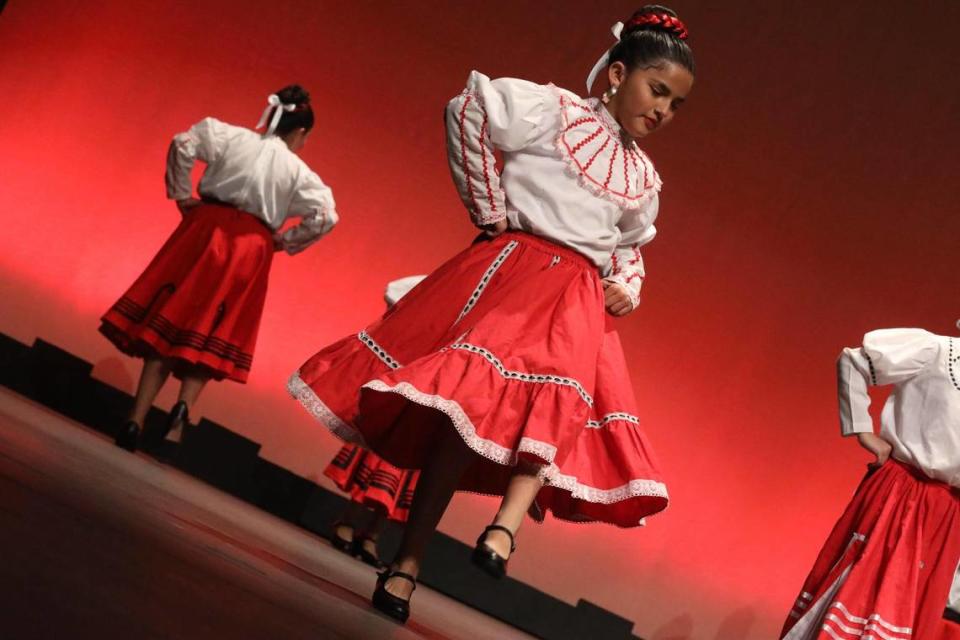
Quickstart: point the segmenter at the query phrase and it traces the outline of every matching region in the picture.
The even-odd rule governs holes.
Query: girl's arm
[[[634,310],[639,304],[640,291],[646,274],[640,248],[653,240],[656,234],[655,221],[658,209],[658,196],[653,196],[646,203],[642,209],[626,211],[617,226],[621,234],[621,239],[611,257],[611,267],[609,275],[604,278],[605,293],[609,303],[612,294],[611,289],[615,284],[615,290],[621,292],[619,296],[624,302],[606,306],[613,315],[624,315]]]
[[[446,110],[447,149],[449,166],[460,196],[476,226],[495,232],[503,230],[506,216],[506,197],[501,187],[494,150],[515,151],[527,146],[546,126],[544,115],[544,95],[548,88],[525,81],[513,79],[492,80],[475,71],[470,74],[465,91],[448,103]]]
[[[877,457],[874,464],[883,464],[891,454],[891,445],[874,433],[874,426],[869,411],[870,399],[867,386],[901,383],[917,375],[934,359],[938,352],[938,346],[933,334],[917,329],[892,329],[875,331],[865,334],[862,348],[845,348],[837,361],[839,411],[842,436],[848,436],[856,434],[861,445]]]
[[[217,160],[225,148],[229,125],[213,118],[206,118],[193,126],[187,131],[174,136],[168,149],[165,179],[167,197],[178,202],[183,213],[189,209],[189,204],[199,202],[192,199],[193,189],[191,178],[191,171],[197,159],[209,164]]]
[[[332,230],[339,220],[332,191],[314,172],[308,172],[294,197],[289,210],[301,218],[299,224],[275,236],[275,246],[290,255],[303,251]]]

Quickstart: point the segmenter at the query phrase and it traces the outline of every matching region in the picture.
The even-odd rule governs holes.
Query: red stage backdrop
[[[840,349],[875,327],[920,326],[948,334],[960,312],[960,218],[957,203],[960,95],[955,77],[960,2],[770,2],[704,3],[682,0],[674,5],[688,23],[699,66],[697,86],[673,126],[643,143],[664,177],[659,237],[646,251],[649,274],[641,309],[620,322],[644,421],[669,476],[673,505],[641,530],[548,523],[523,530],[512,574],[571,602],[583,596],[637,622],[637,632],[652,640],[773,638],[825,536],[864,470],[866,455],[838,436],[833,362]],[[263,443],[263,456],[314,480],[339,445],[285,396],[285,378],[317,348],[358,329],[382,311],[382,289],[389,279],[428,271],[464,246],[474,233],[447,174],[442,117],[445,102],[460,91],[471,68],[582,90],[585,73],[612,39],[608,28],[636,7],[623,0],[602,3],[518,0],[392,2],[205,0],[182,2],[12,0],[0,18],[0,201],[2,205],[0,330],[26,342],[40,336],[95,362],[97,377],[131,391],[139,368],[97,335],[98,317],[136,277],[180,219],[163,190],[164,153],[171,136],[208,114],[236,124],[254,124],[270,92],[294,80],[309,88],[320,120],[302,156],[333,187],[343,221],[332,235],[301,256],[276,260],[251,383],[212,385],[197,411]],[[495,511],[493,500],[461,495],[441,527],[468,542]]]

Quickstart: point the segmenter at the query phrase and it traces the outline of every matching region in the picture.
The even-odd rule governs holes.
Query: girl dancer
[[[152,403],[171,372],[182,381],[178,400],[158,440],[188,421],[188,411],[209,379],[246,381],[250,369],[274,251],[283,250],[292,255],[302,251],[333,228],[338,219],[331,191],[296,154],[305,144],[315,121],[308,92],[293,84],[270,96],[258,129],[270,122],[264,135],[208,117],[174,138],[168,152],[166,177],[167,197],[176,201],[183,220],[132,287],[103,316],[100,331],[123,352],[145,359],[132,411],[116,438],[116,445],[135,451],[142,424]],[[199,186],[200,200],[192,198],[191,170],[197,158],[207,164]],[[299,224],[281,233],[280,229],[289,217],[301,217]]]
[[[340,489],[348,493],[351,501],[340,520],[334,523],[330,539],[334,547],[361,559],[365,563],[382,569],[383,565],[379,558],[376,543],[386,519],[403,523],[407,520],[410,506],[419,473],[417,471],[398,469],[375,454],[355,444],[345,444],[323,473],[335,482]],[[425,276],[410,276],[389,283],[385,293],[386,305],[390,307],[423,280]]]
[[[825,544],[785,624],[781,637],[789,640],[867,638],[890,640],[935,639],[947,623],[941,620],[960,555],[960,340],[917,329],[891,329],[866,333],[862,347],[845,349],[838,362],[840,416],[843,435],[856,435],[861,444],[877,458]],[[880,434],[874,435],[867,386],[889,384],[895,386],[882,412]]]
[[[640,424],[625,360],[612,319],[636,308],[645,269],[639,248],[654,238],[660,178],[635,141],[667,126],[692,87],[694,65],[685,27],[671,10],[650,4],[613,30],[619,41],[602,58],[609,84],[602,100],[584,99],[569,91],[513,79],[492,80],[474,71],[464,92],[447,106],[448,154],[453,177],[474,224],[489,235],[442,265],[378,322],[314,355],[291,379],[289,389],[312,414],[343,439],[364,443],[397,467],[422,469],[399,553],[390,569],[382,573],[373,597],[373,606],[403,622],[409,614],[409,601],[426,545],[455,489],[503,495],[496,518],[479,539],[472,561],[494,576],[503,576],[525,511],[540,519],[546,510],[571,522],[599,521],[630,528],[667,506],[667,492]],[[493,164],[495,148],[505,154],[502,176]]]

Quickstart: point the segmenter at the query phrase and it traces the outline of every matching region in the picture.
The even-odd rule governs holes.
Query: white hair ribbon
[[[591,92],[594,82],[599,74],[609,63],[609,58],[613,47],[611,47],[603,54],[591,70],[586,80],[587,90],[587,96]],[[622,22],[618,22],[611,27],[611,32],[619,43],[620,38],[624,25]]]
[[[268,98],[268,105],[265,109],[255,129],[261,129],[266,123],[272,109],[274,113],[265,134],[266,137],[273,135],[278,125],[283,112],[293,112],[296,108],[296,104],[284,104],[276,94],[271,94]]]

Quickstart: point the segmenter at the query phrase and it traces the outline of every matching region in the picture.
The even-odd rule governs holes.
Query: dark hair
[[[628,69],[653,67],[663,61],[673,62],[687,69],[691,74],[695,74],[695,64],[692,50],[686,42],[687,32],[685,27],[673,10],[661,5],[645,5],[634,13],[629,20],[625,22],[619,41],[612,49],[609,58],[609,63],[622,62]]]
[[[275,92],[283,104],[292,104],[296,105],[295,111],[283,111],[275,131],[276,135],[283,136],[297,129],[301,128],[310,131],[314,125],[315,120],[310,101],[310,94],[299,85],[293,84],[285,87]]]

